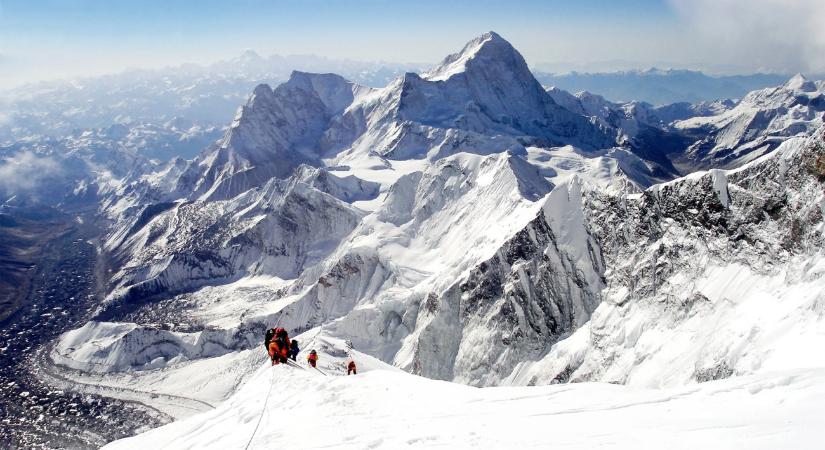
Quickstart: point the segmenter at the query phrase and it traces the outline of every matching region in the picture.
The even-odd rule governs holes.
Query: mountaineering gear
[[[274,340],[269,343],[268,353],[273,365],[276,365],[282,362],[281,353],[281,349],[277,341]]]
[[[308,356],[307,355],[307,360],[311,367],[315,368],[317,363],[318,356],[315,350],[312,350]]]
[[[283,328],[278,327],[275,331],[275,340],[278,344],[280,351],[280,362],[285,363],[289,353],[290,349],[290,342],[287,331]]]
[[[356,365],[354,361],[350,361],[348,365],[348,371],[347,375],[353,374],[353,375],[357,374]]]
[[[273,328],[266,331],[265,336],[264,346],[268,351],[269,345],[275,334],[275,329]]]
[[[293,361],[297,361],[297,356],[300,350],[298,346],[298,341],[294,339],[291,342],[289,350],[289,356]]]
[[[286,363],[290,348],[290,342],[288,336],[288,334],[284,328],[279,327],[272,330],[272,335],[267,346],[268,352],[273,365],[280,363]],[[269,336],[271,332],[267,331],[267,336]]]

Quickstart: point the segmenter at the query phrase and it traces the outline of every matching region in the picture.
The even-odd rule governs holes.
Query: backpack
[[[265,339],[264,344],[266,349],[267,348],[268,350],[269,345],[276,333],[276,329],[270,329],[266,331],[265,335]]]
[[[278,344],[281,349],[285,349],[289,348],[290,343],[288,338],[288,334],[284,328],[279,327],[274,330],[274,335],[275,333],[274,339]]]

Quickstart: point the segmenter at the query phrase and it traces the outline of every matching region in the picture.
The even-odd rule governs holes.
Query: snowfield
[[[373,363],[356,376],[330,376],[289,366],[261,367],[238,393],[215,410],[104,446],[105,450],[132,449],[206,449],[331,448],[354,449],[444,448],[683,449],[820,449],[825,418],[825,369],[800,370],[737,378],[662,390],[641,389],[609,384],[593,383],[524,387],[476,388],[409,375]]]

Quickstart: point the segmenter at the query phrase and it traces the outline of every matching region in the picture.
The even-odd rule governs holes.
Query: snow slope
[[[704,172],[653,187],[641,194],[611,199],[594,191],[584,204],[591,228],[597,236],[608,268],[602,300],[588,324],[551,349],[539,362],[525,361],[514,370],[509,382],[523,384],[594,380],[651,387],[680,385],[733,376],[792,368],[821,367],[825,360],[804,350],[825,345],[823,314],[825,283],[825,196],[825,140],[821,131],[811,138],[788,139],[777,151],[737,170]]]
[[[825,370],[792,371],[706,383],[702,385],[665,390],[646,390],[606,384],[589,383],[558,386],[489,388],[478,389],[377,368],[348,377],[324,376],[315,372],[286,366],[260,367],[239,392],[215,410],[104,446],[108,450],[143,448],[168,449],[258,449],[278,447],[319,448],[517,448],[616,449],[662,448],[679,449],[814,449],[821,443],[821,430],[825,422]]]
[[[799,73],[782,86],[754,91],[745,96],[735,107],[718,115],[691,118],[674,123],[675,128],[697,138],[697,142],[688,149],[685,157],[693,167],[706,168],[733,168],[754,160],[774,150],[782,142],[790,137],[809,134],[819,128],[825,120],[825,82],[808,80]]]

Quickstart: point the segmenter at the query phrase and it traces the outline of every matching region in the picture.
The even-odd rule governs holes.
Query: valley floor
[[[41,364],[43,353],[54,346],[54,341],[61,333],[87,321],[95,306],[95,248],[89,241],[98,233],[89,222],[61,214],[43,214],[39,211],[21,211],[21,215],[5,215],[6,223],[0,231],[0,261],[0,381],[0,449],[12,449],[97,448],[107,442],[158,426],[171,420],[134,401],[113,399],[104,391],[82,392],[74,382],[56,384],[53,377],[43,377],[51,363]],[[11,298],[3,288],[10,285],[18,287],[19,298],[4,302]],[[23,273],[9,272],[9,267],[31,266]]]
[[[443,448],[684,449],[806,449],[821,448],[825,417],[825,369],[810,369],[732,378],[665,390],[641,389],[609,384],[589,383],[524,387],[476,388],[409,375],[360,355],[362,373],[356,376],[336,376],[288,366],[262,366],[238,393],[213,410],[105,446],[108,450],[147,448],[159,449],[330,448]]]

